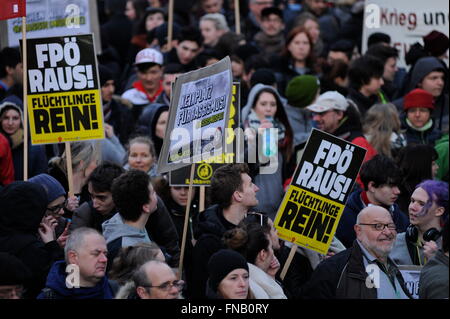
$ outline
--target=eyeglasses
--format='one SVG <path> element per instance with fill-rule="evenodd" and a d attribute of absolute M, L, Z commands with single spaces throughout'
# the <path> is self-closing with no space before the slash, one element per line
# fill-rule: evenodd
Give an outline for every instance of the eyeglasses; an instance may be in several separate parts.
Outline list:
<path fill-rule="evenodd" d="M 179 290 L 183 289 L 185 282 L 182 280 L 177 280 L 170 282 L 166 282 L 158 286 L 149 286 L 151 285 L 143 286 L 142 287 L 152 288 L 156 288 L 160 289 L 164 291 L 169 291 L 172 287 L 176 287 Z"/>
<path fill-rule="evenodd" d="M 372 226 L 375 230 L 379 231 L 383 231 L 386 227 L 390 230 L 396 230 L 396 225 L 394 223 L 384 224 L 381 223 L 369 224 L 360 223 L 359 225 L 365 225 Z"/>
<path fill-rule="evenodd" d="M 66 206 L 67 200 L 64 201 L 64 202 L 55 206 L 49 207 L 47 207 L 47 210 L 51 212 L 52 214 L 56 214 L 58 211 Z"/>

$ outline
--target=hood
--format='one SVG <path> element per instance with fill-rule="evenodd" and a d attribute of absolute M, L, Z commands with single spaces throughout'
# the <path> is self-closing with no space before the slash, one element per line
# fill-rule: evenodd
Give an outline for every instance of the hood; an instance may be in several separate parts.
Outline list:
<path fill-rule="evenodd" d="M 270 86 L 258 83 L 251 89 L 248 96 L 247 103 L 242 109 L 241 113 L 242 119 L 241 117 L 241 122 L 244 123 L 250 113 L 253 103 L 254 105 L 254 100 L 257 94 L 263 89 L 268 89 L 272 91 L 277 97 L 279 101 L 278 105 L 284 105 L 284 99 L 282 99 L 277 90 Z M 277 113 L 278 111 L 281 108 L 277 108 Z M 284 111 L 284 109 L 280 110 L 280 111 Z"/>
<path fill-rule="evenodd" d="M 126 238 L 127 242 L 130 242 L 130 244 L 137 243 L 145 241 L 148 241 L 148 236 L 146 232 L 130 226 L 123 223 L 123 220 L 119 213 L 116 213 L 112 218 L 104 222 L 102 225 L 103 234 L 108 244 L 118 238 Z"/>
<path fill-rule="evenodd" d="M 445 68 L 438 58 L 432 57 L 425 57 L 418 60 L 414 66 L 411 75 L 411 79 L 409 84 L 407 88 L 407 92 L 408 92 L 416 88 L 418 83 L 427 75 L 433 71 L 439 70 L 444 72 L 447 76 Z"/>
<path fill-rule="evenodd" d="M 159 156 L 161 148 L 164 140 L 160 138 L 155 135 L 156 124 L 161 113 L 169 110 L 169 106 L 165 104 L 158 103 L 154 103 L 145 107 L 140 116 L 138 122 L 138 126 L 145 132 L 150 136 L 154 143 L 157 154 Z"/>
<path fill-rule="evenodd" d="M 198 238 L 204 234 L 211 234 L 217 237 L 221 238 L 223 234 L 227 229 L 223 225 L 219 218 L 218 214 L 220 214 L 222 210 L 220 208 L 218 204 L 211 206 L 206 210 L 203 213 L 199 214 L 198 221 L 198 228 L 195 237 Z"/>
<path fill-rule="evenodd" d="M 60 295 L 65 298 L 78 299 L 111 299 L 113 298 L 111 290 L 106 276 L 102 278 L 100 282 L 96 286 L 92 287 L 68 288 L 66 285 L 66 265 L 65 261 L 58 261 L 54 263 L 49 272 L 46 283 L 46 287 L 50 288 Z"/>
<path fill-rule="evenodd" d="M 10 184 L 3 188 L 0 194 L 0 205 L 1 209 L 0 218 L 0 231 L 3 233 L 36 233 L 46 210 L 47 204 L 47 197 L 45 189 L 40 185 L 28 182 L 18 181 Z"/>
<path fill-rule="evenodd" d="M 153 137 L 155 132 L 156 124 L 160 114 L 165 111 L 169 111 L 169 107 L 166 104 L 154 103 L 145 107 L 140 116 L 138 121 L 138 125 L 141 126 L 145 126 L 149 131 L 150 137 L 154 138 Z"/>

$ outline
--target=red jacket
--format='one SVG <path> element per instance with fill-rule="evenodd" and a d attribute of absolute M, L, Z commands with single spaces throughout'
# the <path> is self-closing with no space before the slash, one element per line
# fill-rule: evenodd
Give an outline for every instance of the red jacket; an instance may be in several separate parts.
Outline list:
<path fill-rule="evenodd" d="M 0 132 L 0 185 L 6 185 L 12 183 L 14 180 L 14 168 L 12 159 L 12 155 L 9 143 L 7 139 Z"/>

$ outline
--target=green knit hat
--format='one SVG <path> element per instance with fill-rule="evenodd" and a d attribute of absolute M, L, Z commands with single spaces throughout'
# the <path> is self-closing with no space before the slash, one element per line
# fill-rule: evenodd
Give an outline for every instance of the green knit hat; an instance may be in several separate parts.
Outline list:
<path fill-rule="evenodd" d="M 314 76 L 310 75 L 301 75 L 293 78 L 288 84 L 285 93 L 285 95 L 288 101 L 288 104 L 295 107 L 304 108 L 313 103 L 318 91 L 320 88 L 320 82 L 318 78 Z"/>

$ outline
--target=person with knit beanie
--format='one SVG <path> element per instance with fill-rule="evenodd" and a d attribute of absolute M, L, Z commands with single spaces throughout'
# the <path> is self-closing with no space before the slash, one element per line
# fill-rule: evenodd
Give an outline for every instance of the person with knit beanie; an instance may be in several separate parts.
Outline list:
<path fill-rule="evenodd" d="M 312 104 L 316 99 L 320 92 L 320 81 L 316 76 L 310 75 L 301 75 L 293 78 L 288 84 L 286 88 L 285 95 L 287 99 L 287 104 L 285 108 L 287 113 L 289 122 L 294 132 L 294 147 L 305 142 L 306 142 L 312 129 L 312 119 L 311 112 L 305 108 Z"/>
<path fill-rule="evenodd" d="M 64 214 L 64 207 L 66 203 L 66 192 L 60 182 L 53 177 L 47 174 L 40 174 L 29 179 L 28 182 L 30 182 L 42 186 L 46 192 L 47 196 L 47 201 L 46 203 L 47 207 L 43 221 L 53 227 L 56 235 L 57 241 L 62 247 L 68 237 L 68 220 L 61 216 Z"/>
<path fill-rule="evenodd" d="M 249 269 L 246 259 L 239 253 L 229 249 L 222 249 L 212 255 L 208 263 L 208 270 L 207 297 L 210 299 L 249 299 Z"/>
<path fill-rule="evenodd" d="M 403 125 L 406 130 L 406 136 L 408 144 L 416 143 L 421 144 L 429 144 L 434 145 L 435 141 L 441 137 L 441 133 L 435 127 L 434 122 L 431 116 L 434 109 L 434 99 L 431 93 L 422 89 L 418 88 L 408 93 L 404 98 L 403 107 L 404 112 L 403 121 Z"/>
<path fill-rule="evenodd" d="M 423 38 L 425 51 L 429 53 L 430 55 L 438 58 L 442 58 L 442 56 L 446 53 L 449 48 L 449 37 L 443 33 L 436 30 L 433 30 L 425 36 Z"/>

